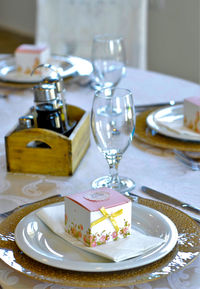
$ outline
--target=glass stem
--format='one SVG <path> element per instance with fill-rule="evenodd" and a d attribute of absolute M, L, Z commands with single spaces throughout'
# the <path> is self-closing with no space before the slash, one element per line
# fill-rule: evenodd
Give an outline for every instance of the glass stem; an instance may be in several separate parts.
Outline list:
<path fill-rule="evenodd" d="M 109 174 L 111 178 L 111 186 L 114 187 L 118 187 L 120 183 L 120 179 L 118 173 L 118 169 L 119 163 L 121 159 L 121 156 L 117 156 L 114 158 L 106 158 L 109 166 Z"/>

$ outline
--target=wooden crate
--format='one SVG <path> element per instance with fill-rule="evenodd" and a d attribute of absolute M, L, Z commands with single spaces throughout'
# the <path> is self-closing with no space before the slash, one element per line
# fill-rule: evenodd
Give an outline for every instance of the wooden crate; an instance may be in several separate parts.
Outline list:
<path fill-rule="evenodd" d="M 90 141 L 90 130 L 89 113 L 75 106 L 68 105 L 68 115 L 69 119 L 78 121 L 78 123 L 69 137 L 47 129 L 35 128 L 20 130 L 14 130 L 9 134 L 5 136 L 6 157 L 7 163 L 7 170 L 11 172 L 33 173 L 38 174 L 46 174 L 58 176 L 63 176 L 72 175 L 89 147 Z M 37 142 L 45 143 L 48 147 L 43 147 L 31 146 Z"/>

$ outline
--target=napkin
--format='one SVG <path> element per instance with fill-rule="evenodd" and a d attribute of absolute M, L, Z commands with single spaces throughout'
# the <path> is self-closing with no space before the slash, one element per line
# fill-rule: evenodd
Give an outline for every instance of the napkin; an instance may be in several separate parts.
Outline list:
<path fill-rule="evenodd" d="M 113 261 L 118 262 L 124 260 L 141 255 L 150 250 L 158 247 L 162 245 L 165 241 L 163 239 L 147 235 L 133 229 L 131 235 L 124 239 L 119 239 L 116 241 L 94 247 L 86 247 L 83 243 L 72 236 L 65 232 L 64 223 L 64 218 L 65 208 L 64 204 L 59 204 L 59 205 L 43 207 L 36 213 L 39 218 L 56 234 L 74 246 L 84 250 L 91 253 L 104 257 Z"/>
<path fill-rule="evenodd" d="M 188 128 L 184 126 L 183 122 L 183 118 L 180 118 L 172 120 L 170 118 L 166 117 L 167 118 L 158 119 L 154 118 L 154 122 L 161 127 L 161 126 L 166 128 L 170 131 L 177 133 L 180 135 L 187 136 L 199 137 L 200 139 L 200 134 L 195 132 Z"/>

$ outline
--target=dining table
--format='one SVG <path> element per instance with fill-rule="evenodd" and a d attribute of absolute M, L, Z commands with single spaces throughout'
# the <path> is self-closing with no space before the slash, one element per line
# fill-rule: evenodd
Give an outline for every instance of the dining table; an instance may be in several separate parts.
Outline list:
<path fill-rule="evenodd" d="M 65 197 L 69 194 L 90 190 L 92 181 L 98 177 L 108 174 L 108 165 L 103 155 L 98 149 L 91 132 L 89 147 L 72 176 L 57 176 L 16 172 L 7 172 L 5 144 L 5 136 L 16 126 L 19 118 L 27 112 L 34 104 L 33 89 L 29 88 L 11 87 L 3 85 L 0 89 L 0 214 L 21 204 L 40 200 L 58 193 Z M 150 199 L 160 204 L 158 199 L 148 197 L 141 189 L 142 186 L 147 186 L 163 193 L 177 198 L 200 208 L 200 171 L 194 171 L 176 158 L 171 146 L 167 146 L 168 140 L 164 147 L 150 143 L 139 137 L 137 130 L 140 121 L 136 119 L 136 131 L 132 141 L 121 159 L 119 166 L 119 175 L 130 177 L 137 184 L 132 192 L 145 200 Z M 0 260 L 0 284 L 3 289 L 56 289 L 89 287 L 98 288 L 105 287 L 135 289 L 200 289 L 200 260 L 197 249 L 196 257 L 186 264 L 182 264 L 178 267 L 160 276 L 152 278 L 146 278 L 146 281 L 135 283 L 128 282 L 120 283 L 114 282 L 117 274 L 113 274 L 113 283 L 109 285 L 97 282 L 92 286 L 87 286 L 82 283 L 84 276 L 83 272 L 76 272 L 80 282 L 77 286 L 73 284 L 64 285 L 46 278 L 38 278 L 23 272 L 18 267 Z M 200 84 L 176 77 L 156 72 L 127 67 L 126 72 L 117 86 L 131 90 L 135 106 L 146 104 L 167 102 L 172 100 L 181 101 L 190 96 L 200 96 Z M 91 112 L 94 91 L 89 84 L 74 80 L 65 82 L 65 99 L 67 104 L 78 106 L 88 112 Z M 185 209 L 177 209 L 192 217 L 200 218 L 199 214 Z M 189 218 L 193 224 L 198 229 L 198 223 Z M 0 222 L 5 222 L 5 218 L 1 217 Z M 166 208 L 176 208 L 172 204 Z M 179 236 L 180 242 L 183 240 L 183 236 Z M 46 269 L 48 266 L 44 265 L 44 273 Z"/>

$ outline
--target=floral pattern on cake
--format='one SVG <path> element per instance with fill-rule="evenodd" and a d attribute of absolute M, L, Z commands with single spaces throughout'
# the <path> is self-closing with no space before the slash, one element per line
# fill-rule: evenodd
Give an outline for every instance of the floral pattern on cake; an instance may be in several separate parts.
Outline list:
<path fill-rule="evenodd" d="M 190 129 L 196 131 L 194 132 L 200 133 L 200 112 L 198 111 L 197 111 L 195 116 L 194 123 L 192 120 L 188 122 L 186 116 L 184 119 L 184 125 Z"/>
<path fill-rule="evenodd" d="M 73 236 L 78 239 L 81 239 L 83 235 L 82 230 L 83 232 L 83 225 L 81 224 L 78 225 L 73 223 L 72 221 L 71 225 L 67 231 L 67 233 Z M 67 215 L 64 217 L 67 218 Z"/>
<path fill-rule="evenodd" d="M 197 133 L 200 133 L 200 112 L 198 112 L 200 111 L 196 112 L 195 124 L 193 125 L 195 126 L 194 129 Z"/>
<path fill-rule="evenodd" d="M 101 233 L 91 234 L 91 230 L 89 227 L 88 230 L 84 233 L 83 234 L 84 228 L 82 224 L 75 224 L 72 222 L 68 230 L 67 229 L 67 233 L 78 239 L 79 239 L 83 240 L 84 244 L 90 247 L 95 247 L 98 245 L 106 244 L 109 241 L 115 241 L 119 239 L 120 238 L 125 238 L 130 235 L 130 225 L 125 219 L 124 222 L 124 226 L 117 231 L 109 232 L 108 234 L 104 229 Z M 65 219 L 67 219 L 67 216 L 65 216 Z"/>

